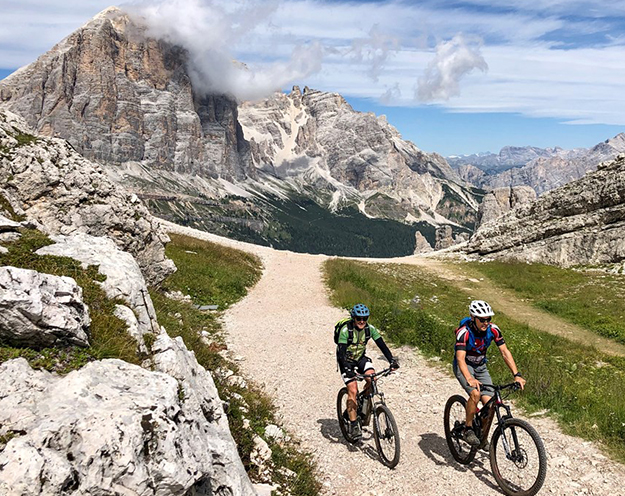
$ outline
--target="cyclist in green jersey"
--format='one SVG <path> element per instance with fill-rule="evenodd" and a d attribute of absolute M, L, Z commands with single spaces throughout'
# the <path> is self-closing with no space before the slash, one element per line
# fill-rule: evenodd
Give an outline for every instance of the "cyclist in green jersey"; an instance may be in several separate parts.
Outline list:
<path fill-rule="evenodd" d="M 367 342 L 369 338 L 373 339 L 388 361 L 392 369 L 400 368 L 398 361 L 391 353 L 377 329 L 368 323 L 370 311 L 364 304 L 357 304 L 350 311 L 351 320 L 347 321 L 339 331 L 337 350 L 337 359 L 342 377 L 348 391 L 347 414 L 350 421 L 350 435 L 355 439 L 361 438 L 362 434 L 357 418 L 357 399 L 358 387 L 355 378 L 356 374 L 370 375 L 375 372 L 371 359 L 365 355 Z M 367 379 L 366 390 L 370 384 L 370 379 Z"/>

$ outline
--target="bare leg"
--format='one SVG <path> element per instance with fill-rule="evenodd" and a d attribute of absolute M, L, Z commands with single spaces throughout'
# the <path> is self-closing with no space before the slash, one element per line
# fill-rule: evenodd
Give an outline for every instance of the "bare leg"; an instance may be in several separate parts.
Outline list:
<path fill-rule="evenodd" d="M 355 421 L 357 417 L 357 396 L 358 390 L 357 381 L 353 380 L 346 385 L 348 394 L 347 405 L 347 410 L 350 421 Z"/>

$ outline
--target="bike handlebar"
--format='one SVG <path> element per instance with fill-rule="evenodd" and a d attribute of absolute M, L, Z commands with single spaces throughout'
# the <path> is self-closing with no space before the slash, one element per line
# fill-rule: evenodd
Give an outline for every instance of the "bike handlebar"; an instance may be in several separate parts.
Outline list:
<path fill-rule="evenodd" d="M 486 388 L 491 389 L 495 391 L 499 391 L 507 389 L 511 389 L 514 391 L 521 389 L 521 384 L 515 381 L 511 383 L 503 385 L 481 384 L 481 388 Z"/>
<path fill-rule="evenodd" d="M 355 379 L 359 381 L 360 381 L 364 380 L 368 378 L 383 377 L 390 374 L 396 370 L 397 369 L 393 369 L 389 368 L 383 370 L 379 372 L 376 372 L 372 374 L 358 374 L 353 378 Z"/>

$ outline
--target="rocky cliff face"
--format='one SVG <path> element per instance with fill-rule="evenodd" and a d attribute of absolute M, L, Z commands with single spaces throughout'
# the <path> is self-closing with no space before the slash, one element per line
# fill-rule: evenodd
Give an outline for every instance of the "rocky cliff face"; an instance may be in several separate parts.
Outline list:
<path fill-rule="evenodd" d="M 0 99 L 2 107 L 23 116 L 32 128 L 42 135 L 65 138 L 83 156 L 108 164 L 136 163 L 153 170 L 162 170 L 206 177 L 222 177 L 232 181 L 242 180 L 255 172 L 249 165 L 248 146 L 237 123 L 237 103 L 225 96 L 195 94 L 187 69 L 187 52 L 178 47 L 147 37 L 143 27 L 115 8 L 109 8 L 34 62 L 0 82 Z"/>
<path fill-rule="evenodd" d="M 326 196 L 331 209 L 346 203 L 355 203 L 369 216 L 392 218 L 399 220 L 421 219 L 437 224 L 462 219 L 466 225 L 474 221 L 477 202 L 473 194 L 461 185 L 461 181 L 441 156 L 420 151 L 413 143 L 403 140 L 397 130 L 382 117 L 357 112 L 338 94 L 294 87 L 289 95 L 278 93 L 261 102 L 242 104 L 239 108 L 239 118 L 246 138 L 250 142 L 254 164 L 261 170 L 266 171 L 300 188 L 307 186 Z"/>
<path fill-rule="evenodd" d="M 622 240 L 625 236 L 625 155 L 621 155 L 616 160 L 600 165 L 595 172 L 589 173 L 584 177 L 540 196 L 536 201 L 520 205 L 495 221 L 483 224 L 469 242 L 468 252 L 500 258 L 512 258 L 532 262 L 550 263 L 568 266 L 577 264 L 616 263 L 625 261 L 625 245 Z"/>
<path fill-rule="evenodd" d="M 527 152 L 514 154 L 512 161 L 506 160 L 503 148 L 499 156 L 474 157 L 464 157 L 450 162 L 458 166 L 458 174 L 468 182 L 476 186 L 488 189 L 526 185 L 532 187 L 538 195 L 580 178 L 587 172 L 595 170 L 599 163 L 615 159 L 618 154 L 625 153 L 625 132 L 616 136 L 589 149 L 582 149 L 564 150 L 559 148 L 547 149 L 538 149 L 530 147 L 522 148 Z M 487 159 L 497 157 L 494 165 Z M 508 165 L 517 162 L 512 166 Z"/>
<path fill-rule="evenodd" d="M 488 222 L 491 222 L 520 205 L 531 202 L 536 199 L 536 193 L 530 186 L 518 186 L 510 188 L 497 188 L 485 195 L 478 211 L 478 227 Z"/>

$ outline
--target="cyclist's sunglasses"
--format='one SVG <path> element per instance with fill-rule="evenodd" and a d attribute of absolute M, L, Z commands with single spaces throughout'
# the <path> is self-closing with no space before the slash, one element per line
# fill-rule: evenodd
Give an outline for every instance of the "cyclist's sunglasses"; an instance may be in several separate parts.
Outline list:
<path fill-rule="evenodd" d="M 353 320 L 360 321 L 365 321 L 365 323 L 368 319 L 368 315 L 367 317 L 357 316 L 353 318 L 355 319 Z"/>
<path fill-rule="evenodd" d="M 479 317 L 475 317 L 481 322 L 484 323 L 491 322 L 491 317 L 487 317 L 483 318 Z"/>

